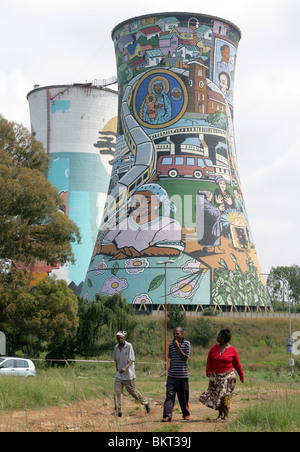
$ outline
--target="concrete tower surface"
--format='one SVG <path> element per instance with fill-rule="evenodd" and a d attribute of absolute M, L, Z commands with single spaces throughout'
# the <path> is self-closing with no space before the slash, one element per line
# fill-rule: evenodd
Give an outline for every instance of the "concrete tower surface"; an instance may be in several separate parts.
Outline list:
<path fill-rule="evenodd" d="M 101 221 L 111 174 L 112 164 L 115 147 L 117 126 L 117 112 L 118 96 L 114 90 L 90 84 L 79 84 L 39 87 L 28 93 L 27 97 L 29 104 L 32 133 L 36 139 L 42 142 L 46 151 L 51 158 L 49 177 L 50 182 L 57 188 L 62 200 L 61 210 L 73 220 L 80 229 L 82 240 L 81 244 L 73 244 L 73 252 L 77 263 L 60 267 L 59 262 L 56 269 L 37 263 L 34 268 L 35 272 L 45 272 L 55 274 L 60 279 L 66 280 L 75 293 L 79 294 L 85 277 Z"/>
<path fill-rule="evenodd" d="M 108 295 L 119 293 L 139 309 L 160 309 L 167 299 L 168 304 L 178 304 L 189 310 L 197 310 L 212 306 L 228 310 L 267 307 L 269 303 L 250 229 L 237 168 L 233 120 L 233 96 L 238 43 L 241 37 L 238 27 L 224 19 L 193 13 L 160 13 L 130 19 L 116 26 L 112 32 L 117 61 L 119 93 L 116 152 L 103 221 L 98 234 L 82 293 L 85 298 L 92 300 L 97 293 Z"/>

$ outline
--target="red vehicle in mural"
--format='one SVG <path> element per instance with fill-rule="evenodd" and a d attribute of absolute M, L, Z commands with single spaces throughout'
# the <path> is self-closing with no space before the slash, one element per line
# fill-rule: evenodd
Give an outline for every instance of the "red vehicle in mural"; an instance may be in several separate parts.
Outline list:
<path fill-rule="evenodd" d="M 167 176 L 171 178 L 182 177 L 186 176 L 193 177 L 197 179 L 215 179 L 215 169 L 211 160 L 205 157 L 202 157 L 190 155 L 172 155 L 167 156 L 163 156 L 159 157 L 157 164 L 157 174 L 161 176 Z"/>

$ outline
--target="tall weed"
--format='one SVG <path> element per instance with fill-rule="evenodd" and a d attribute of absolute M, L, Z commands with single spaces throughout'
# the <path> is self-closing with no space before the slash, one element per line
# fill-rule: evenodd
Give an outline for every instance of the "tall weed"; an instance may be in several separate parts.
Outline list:
<path fill-rule="evenodd" d="M 270 400 L 266 401 L 262 403 L 249 406 L 238 418 L 235 422 L 229 424 L 227 430 L 235 432 L 300 432 L 300 397 L 299 393 L 287 393 L 283 396 L 278 395 Z"/>

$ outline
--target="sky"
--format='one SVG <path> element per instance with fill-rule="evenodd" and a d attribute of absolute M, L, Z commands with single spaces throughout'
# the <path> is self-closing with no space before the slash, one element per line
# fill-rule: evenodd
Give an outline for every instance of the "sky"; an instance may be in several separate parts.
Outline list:
<path fill-rule="evenodd" d="M 163 12 L 185 12 L 218 16 L 236 24 L 241 29 L 242 37 L 239 45 L 235 78 L 234 107 L 234 124 L 239 173 L 253 238 L 263 273 L 269 273 L 272 267 L 300 264 L 300 154 L 300 45 L 299 32 L 300 0 L 191 0 L 187 3 L 177 0 L 153 0 L 149 2 L 117 0 L 0 0 L 0 113 L 8 120 L 18 122 L 30 129 L 29 105 L 26 97 L 35 84 L 42 86 L 80 82 L 92 82 L 96 79 L 107 79 L 116 75 L 116 64 L 111 32 L 116 25 L 132 17 Z"/>

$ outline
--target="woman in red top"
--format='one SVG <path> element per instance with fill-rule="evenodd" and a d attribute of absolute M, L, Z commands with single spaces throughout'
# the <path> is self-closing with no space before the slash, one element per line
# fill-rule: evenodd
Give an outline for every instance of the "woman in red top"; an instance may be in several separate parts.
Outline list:
<path fill-rule="evenodd" d="M 210 379 L 208 390 L 200 395 L 199 401 L 211 408 L 220 411 L 217 420 L 227 421 L 232 397 L 236 382 L 236 377 L 234 369 L 236 369 L 242 383 L 244 382 L 244 374 L 239 360 L 239 356 L 237 350 L 229 344 L 232 336 L 230 330 L 226 329 L 220 331 L 217 340 L 218 344 L 216 344 L 210 349 L 207 360 L 206 374 Z"/>

